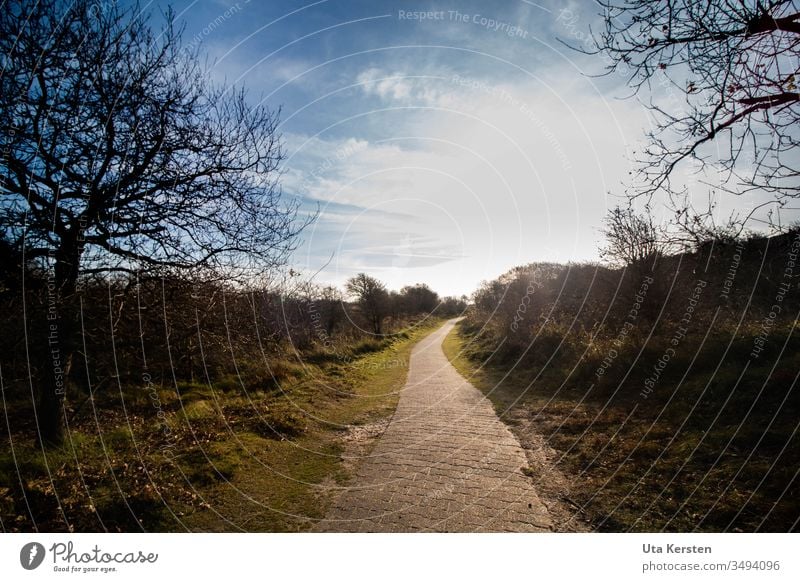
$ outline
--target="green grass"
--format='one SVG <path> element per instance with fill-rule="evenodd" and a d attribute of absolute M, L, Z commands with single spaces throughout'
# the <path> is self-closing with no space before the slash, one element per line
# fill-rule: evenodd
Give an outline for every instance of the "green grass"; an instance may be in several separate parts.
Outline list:
<path fill-rule="evenodd" d="M 179 382 L 177 390 L 158 386 L 158 407 L 154 406 L 152 395 L 141 387 L 129 386 L 87 407 L 69 430 L 69 440 L 61 447 L 43 452 L 23 433 L 11 435 L 13 445 L 0 451 L 0 518 L 6 531 L 31 531 L 34 523 L 41 531 L 304 531 L 326 512 L 334 485 L 347 483 L 353 468 L 342 458 L 348 426 L 373 423 L 391 417 L 406 379 L 411 348 L 442 322 L 431 321 L 378 342 L 362 343 L 334 358 L 270 362 L 275 378 L 268 380 L 263 376 L 224 377 L 210 386 L 201 382 Z"/>
<path fill-rule="evenodd" d="M 795 433 L 800 401 L 792 383 L 800 362 L 790 330 L 774 333 L 775 343 L 789 339 L 790 347 L 773 373 L 768 366 L 748 368 L 737 387 L 733 388 L 743 368 L 735 357 L 726 361 L 719 372 L 714 371 L 722 350 L 716 344 L 688 352 L 698 357 L 690 369 L 688 361 L 675 360 L 650 400 L 640 399 L 638 387 L 650 369 L 645 363 L 634 367 L 625 383 L 613 375 L 587 393 L 595 364 L 577 364 L 567 356 L 556 357 L 547 368 L 525 362 L 512 368 L 511 362 L 489 358 L 492 343 L 469 334 L 463 326 L 457 326 L 444 342 L 444 351 L 455 367 L 489 397 L 502 419 L 519 435 L 529 430 L 537 431 L 558 454 L 560 467 L 574 484 L 571 494 L 590 516 L 596 529 L 603 531 L 788 531 L 800 516 L 800 490 L 794 476 L 800 457 Z M 746 346 L 753 341 L 746 336 L 739 341 Z M 732 351 L 738 353 L 742 346 L 734 345 Z"/>
<path fill-rule="evenodd" d="M 266 423 L 256 422 L 260 427 L 248 426 L 251 431 L 246 451 L 231 440 L 226 442 L 242 462 L 230 484 L 220 484 L 209 491 L 209 502 L 212 507 L 248 531 L 301 531 L 312 527 L 315 519 L 323 517 L 331 498 L 331 484 L 344 484 L 351 476 L 342 459 L 344 434 L 347 426 L 367 424 L 390 417 L 396 408 L 400 390 L 405 382 L 411 350 L 416 343 L 442 323 L 437 321 L 385 341 L 381 348 L 365 351 L 359 346 L 353 351 L 361 355 L 346 363 L 334 363 L 322 368 L 312 368 L 305 380 L 286 389 L 285 396 L 272 404 L 274 416 Z M 202 511 L 185 518 L 184 523 L 191 530 L 224 531 L 232 528 L 211 511 Z M 281 423 L 302 426 L 291 438 L 276 438 L 272 428 L 280 427 Z M 310 411 L 319 418 L 314 418 L 303 411 Z"/>

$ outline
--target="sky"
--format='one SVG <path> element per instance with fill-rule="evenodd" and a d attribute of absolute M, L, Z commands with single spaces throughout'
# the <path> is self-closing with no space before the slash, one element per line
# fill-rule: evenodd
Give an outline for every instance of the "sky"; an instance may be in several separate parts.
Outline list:
<path fill-rule="evenodd" d="M 535 261 L 597 261 L 603 218 L 608 209 L 619 203 L 631 168 L 630 153 L 641 147 L 650 120 L 646 108 L 630 94 L 620 74 L 598 77 L 604 70 L 603 58 L 570 50 L 561 41 L 584 47 L 591 27 L 600 25 L 595 6 L 589 2 L 533 2 L 518 0 L 492 2 L 320 1 L 311 3 L 283 1 L 182 0 L 171 4 L 185 26 L 184 41 L 205 54 L 216 82 L 247 87 L 252 101 L 280 111 L 280 126 L 286 157 L 281 180 L 284 196 L 301 202 L 301 213 L 319 213 L 292 258 L 292 268 L 339 287 L 353 274 L 366 271 L 394 289 L 425 282 L 441 295 L 471 294 L 483 280 L 491 280 L 514 266 Z"/>

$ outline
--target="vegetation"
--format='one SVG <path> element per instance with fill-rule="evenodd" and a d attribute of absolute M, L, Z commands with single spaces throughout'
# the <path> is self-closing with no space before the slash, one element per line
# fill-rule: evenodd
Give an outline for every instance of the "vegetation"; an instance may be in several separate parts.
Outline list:
<path fill-rule="evenodd" d="M 798 195 L 796 82 L 800 21 L 793 2 L 647 2 L 603 3 L 605 28 L 594 48 L 610 57 L 609 72 L 626 68 L 634 91 L 658 81 L 681 98 L 679 111 L 653 101 L 658 120 L 626 208 L 614 208 L 605 221 L 604 265 L 531 263 L 481 285 L 472 298 L 441 298 L 423 282 L 394 291 L 366 272 L 353 276 L 342 289 L 313 283 L 285 267 L 309 221 L 280 192 L 282 153 L 277 111 L 253 105 L 244 88 L 217 87 L 166 11 L 160 31 L 138 5 L 88 1 L 12 0 L 0 12 L 0 140 L 0 377 L 4 422 L 0 455 L 0 527 L 7 531 L 303 530 L 324 514 L 329 493 L 348 481 L 353 447 L 363 453 L 394 410 L 413 344 L 445 318 L 467 313 L 445 348 L 456 366 L 486 392 L 515 432 L 540 431 L 578 485 L 570 502 L 601 530 L 788 531 L 800 524 L 798 417 L 800 227 L 782 228 L 779 236 L 744 235 L 745 216 L 719 228 L 691 207 L 688 191 L 672 185 L 676 169 L 691 161 L 723 170 L 723 190 L 769 193 L 780 207 Z M 666 227 L 635 211 L 635 199 L 666 193 L 675 218 Z"/>
<path fill-rule="evenodd" d="M 12 422 L 0 460 L 0 517 L 6 531 L 295 531 L 308 529 L 323 516 L 331 493 L 351 477 L 352 464 L 347 457 L 366 450 L 349 451 L 351 432 L 361 426 L 378 426 L 392 414 L 407 372 L 411 347 L 442 320 L 432 318 L 382 339 L 339 346 L 341 358 L 320 357 L 321 352 L 308 351 L 308 357 L 298 357 L 289 350 L 272 354 L 259 371 L 256 362 L 240 362 L 240 374 L 175 379 L 146 377 L 138 383 L 114 378 L 112 388 L 98 391 L 84 406 L 71 410 L 65 444 L 45 449 L 33 445 L 28 436 L 31 403 L 22 392 L 4 390 L 3 413 Z"/>
<path fill-rule="evenodd" d="M 282 156 L 276 128 L 277 116 L 262 106 L 251 107 L 244 91 L 214 87 L 195 55 L 185 51 L 168 12 L 164 29 L 156 34 L 148 24 L 148 16 L 136 4 L 123 9 L 121 3 L 38 1 L 21 0 L 5 6 L 0 17 L 0 52 L 3 56 L 0 125 L 4 152 L 0 167 L 0 223 L 5 244 L 31 265 L 48 272 L 48 324 L 30 328 L 31 336 L 51 350 L 51 371 L 38 379 L 48 387 L 39 391 L 38 432 L 44 443 L 57 444 L 63 439 L 65 382 L 79 348 L 79 284 L 82 276 L 101 273 L 174 276 L 183 271 L 212 280 L 252 280 L 283 265 L 305 223 L 296 221 L 296 206 L 283 201 L 276 181 Z"/>
<path fill-rule="evenodd" d="M 500 415 L 520 434 L 537 430 L 559 454 L 561 467 L 574 476 L 573 503 L 603 531 L 786 531 L 796 529 L 800 515 L 797 475 L 800 453 L 796 435 L 800 405 L 796 384 L 800 365 L 796 327 L 800 301 L 797 277 L 800 229 L 785 235 L 709 241 L 689 253 L 648 255 L 646 272 L 637 258 L 631 268 L 594 265 L 530 264 L 483 285 L 474 295 L 474 305 L 445 347 L 454 364 L 492 399 Z"/>
<path fill-rule="evenodd" d="M 83 277 L 77 287 L 80 309 L 80 346 L 71 373 L 65 376 L 65 442 L 42 447 L 32 438 L 39 431 L 36 402 L 48 370 L 47 345 L 26 341 L 25 328 L 47 325 L 48 278 L 40 270 L 11 262 L 0 284 L 2 323 L 6 332 L 0 338 L 4 426 L 0 462 L 0 520 L 8 531 L 47 531 L 228 530 L 289 531 L 307 529 L 324 514 L 330 491 L 346 481 L 352 469 L 351 433 L 359 426 L 377 426 L 366 434 L 379 434 L 382 420 L 392 414 L 406 375 L 411 346 L 463 303 L 437 302 L 432 313 L 417 310 L 404 292 L 395 294 L 404 307 L 382 321 L 382 336 L 369 332 L 367 316 L 333 287 L 319 287 L 295 277 L 272 289 L 249 289 L 187 277 Z"/>
<path fill-rule="evenodd" d="M 357 299 L 362 312 L 370 322 L 372 332 L 378 335 L 382 334 L 382 323 L 388 312 L 389 306 L 389 295 L 384 284 L 362 272 L 348 280 L 346 287 L 348 292 Z"/>

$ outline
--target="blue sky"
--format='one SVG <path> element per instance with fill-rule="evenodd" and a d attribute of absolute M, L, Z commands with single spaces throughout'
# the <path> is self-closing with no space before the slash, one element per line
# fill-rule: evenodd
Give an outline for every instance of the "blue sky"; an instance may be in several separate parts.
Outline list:
<path fill-rule="evenodd" d="M 285 195 L 302 199 L 304 211 L 321 210 L 293 258 L 293 268 L 311 273 L 321 270 L 316 280 L 341 285 L 349 276 L 363 270 L 385 281 L 392 288 L 423 281 L 442 294 L 471 293 L 481 281 L 491 279 L 515 265 L 531 262 L 596 260 L 602 216 L 615 203 L 630 169 L 625 154 L 638 146 L 649 121 L 645 109 L 636 100 L 620 99 L 628 93 L 620 76 L 597 78 L 585 74 L 602 72 L 603 60 L 568 50 L 556 38 L 580 44 L 598 19 L 591 2 L 426 2 L 364 1 L 282 2 L 186 0 L 172 4 L 186 26 L 185 42 L 200 45 L 218 82 L 247 85 L 253 99 L 281 109 L 281 129 L 287 157 L 282 182 Z M 433 12 L 420 20 L 415 12 Z"/>

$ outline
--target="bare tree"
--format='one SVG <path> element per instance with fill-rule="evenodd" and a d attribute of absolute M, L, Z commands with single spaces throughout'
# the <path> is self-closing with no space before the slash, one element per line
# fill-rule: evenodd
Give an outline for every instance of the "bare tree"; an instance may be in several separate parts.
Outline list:
<path fill-rule="evenodd" d="M 781 206 L 800 195 L 800 133 L 798 129 L 800 102 L 796 77 L 800 68 L 800 9 L 796 0 L 743 1 L 717 0 L 632 0 L 623 2 L 601 1 L 604 31 L 595 37 L 595 52 L 609 56 L 607 72 L 623 74 L 638 95 L 649 91 L 649 106 L 657 119 L 646 149 L 639 157 L 639 173 L 629 193 L 632 197 L 667 192 L 677 212 L 686 212 L 689 207 L 686 188 L 675 183 L 676 168 L 688 166 L 716 188 L 738 194 L 761 190 L 773 195 L 767 204 Z M 755 210 L 735 218 L 740 225 L 750 218 Z"/>
<path fill-rule="evenodd" d="M 601 256 L 611 263 L 627 267 L 637 267 L 650 268 L 650 264 L 665 250 L 665 244 L 657 226 L 653 222 L 651 215 L 647 212 L 639 214 L 629 207 L 624 208 L 616 207 L 609 211 L 605 219 L 605 227 L 603 231 L 606 241 L 606 245 L 601 251 Z"/>
<path fill-rule="evenodd" d="M 383 320 L 386 316 L 389 306 L 389 295 L 384 284 L 376 279 L 363 273 L 359 273 L 347 281 L 346 288 L 349 294 L 356 299 L 365 317 L 371 325 L 373 333 L 378 335 L 382 334 L 382 328 Z"/>
<path fill-rule="evenodd" d="M 140 7 L 87 1 L 11 0 L 0 10 L 0 54 L 3 58 L 0 95 L 0 130 L 3 152 L 0 168 L 0 221 L 6 238 L 49 273 L 56 334 L 52 339 L 59 358 L 46 375 L 51 379 L 42 386 L 38 419 L 41 437 L 48 442 L 61 441 L 64 387 L 73 351 L 74 322 L 69 307 L 84 274 L 115 271 L 138 273 L 144 270 L 184 271 L 247 279 L 283 263 L 303 225 L 296 222 L 296 206 L 282 202 L 277 177 L 282 157 L 275 114 L 264 107 L 250 105 L 244 91 L 213 87 L 195 55 L 181 48 L 181 34 L 173 25 L 173 13 L 166 12 L 164 29 L 154 33 Z"/>

